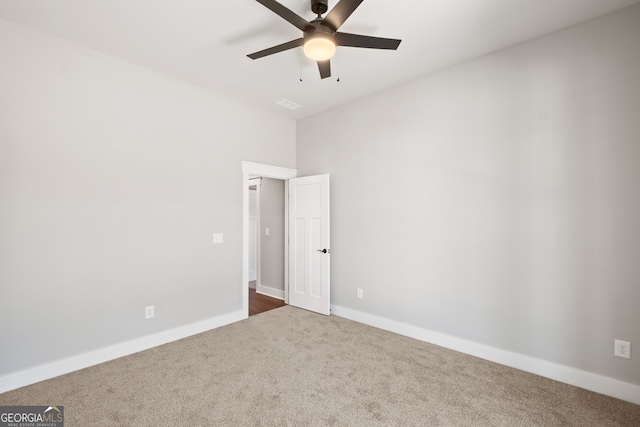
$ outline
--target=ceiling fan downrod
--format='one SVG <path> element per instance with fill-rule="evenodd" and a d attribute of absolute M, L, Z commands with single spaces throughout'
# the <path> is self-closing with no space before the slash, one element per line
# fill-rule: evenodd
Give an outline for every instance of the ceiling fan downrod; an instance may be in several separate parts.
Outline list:
<path fill-rule="evenodd" d="M 320 18 L 322 14 L 326 13 L 328 9 L 328 0 L 310 0 L 311 2 L 311 10 L 318 15 L 318 18 Z"/>

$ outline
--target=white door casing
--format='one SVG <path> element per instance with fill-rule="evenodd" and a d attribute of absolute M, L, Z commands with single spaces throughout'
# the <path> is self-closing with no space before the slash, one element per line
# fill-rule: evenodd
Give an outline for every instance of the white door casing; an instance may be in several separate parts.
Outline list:
<path fill-rule="evenodd" d="M 330 255 L 329 174 L 289 179 L 289 238 L 290 242 L 289 251 L 289 304 L 298 307 L 326 315 L 330 315 Z"/>

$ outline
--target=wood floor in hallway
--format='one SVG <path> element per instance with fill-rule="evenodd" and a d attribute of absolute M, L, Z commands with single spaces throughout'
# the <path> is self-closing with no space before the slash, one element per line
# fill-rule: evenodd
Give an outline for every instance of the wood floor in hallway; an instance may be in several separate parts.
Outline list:
<path fill-rule="evenodd" d="M 281 307 L 286 305 L 284 301 L 272 297 L 257 293 L 256 290 L 250 287 L 249 290 L 249 316 L 251 316 L 277 308 Z"/>

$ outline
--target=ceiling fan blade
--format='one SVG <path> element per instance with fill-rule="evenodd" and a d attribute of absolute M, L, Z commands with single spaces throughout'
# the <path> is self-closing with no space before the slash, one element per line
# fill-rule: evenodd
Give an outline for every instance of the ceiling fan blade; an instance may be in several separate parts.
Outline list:
<path fill-rule="evenodd" d="M 250 58 L 255 60 L 256 59 L 284 51 L 298 47 L 303 45 L 303 37 L 298 39 L 294 40 L 269 48 L 247 55 Z"/>
<path fill-rule="evenodd" d="M 346 20 L 355 10 L 362 2 L 364 0 L 340 0 L 338 4 L 327 14 L 323 21 L 323 23 L 327 24 L 335 30 L 337 31 L 343 24 Z"/>
<path fill-rule="evenodd" d="M 331 76 L 331 73 L 330 60 L 327 60 L 323 61 L 317 61 L 320 73 L 321 79 L 327 78 Z"/>
<path fill-rule="evenodd" d="M 304 31 L 310 26 L 309 22 L 304 19 L 286 7 L 274 0 L 255 0 L 257 1 L 284 19 L 295 26 L 302 31 Z"/>
<path fill-rule="evenodd" d="M 363 48 L 384 49 L 396 50 L 401 42 L 401 40 L 384 38 L 354 34 L 337 32 L 335 36 L 335 39 L 338 46 L 357 47 Z"/>

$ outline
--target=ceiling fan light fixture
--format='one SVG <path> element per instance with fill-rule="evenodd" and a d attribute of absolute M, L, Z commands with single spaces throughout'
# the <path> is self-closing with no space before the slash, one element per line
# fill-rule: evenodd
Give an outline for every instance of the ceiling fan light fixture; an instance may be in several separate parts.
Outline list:
<path fill-rule="evenodd" d="M 332 37 L 317 35 L 304 41 L 303 51 L 307 57 L 315 61 L 324 61 L 329 59 L 334 56 L 336 49 L 335 42 Z"/>
<path fill-rule="evenodd" d="M 364 0 L 339 0 L 323 19 L 322 14 L 328 10 L 328 0 L 310 0 L 312 11 L 319 16 L 309 22 L 276 0 L 255 0 L 297 28 L 302 32 L 302 37 L 246 55 L 253 60 L 278 53 L 302 47 L 305 55 L 312 60 L 316 61 L 321 79 L 331 77 L 331 59 L 336 52 L 337 46 L 378 49 L 396 50 L 402 40 L 384 38 L 359 34 L 343 33 L 337 31 Z"/>

